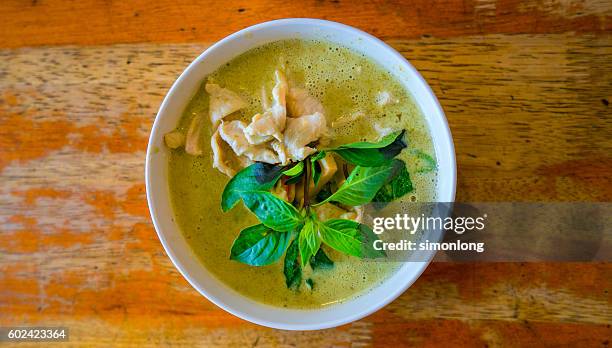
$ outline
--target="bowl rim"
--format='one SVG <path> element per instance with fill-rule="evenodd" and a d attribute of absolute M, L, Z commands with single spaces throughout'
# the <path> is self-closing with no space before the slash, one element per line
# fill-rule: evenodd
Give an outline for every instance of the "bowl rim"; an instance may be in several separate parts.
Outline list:
<path fill-rule="evenodd" d="M 456 192 L 456 157 L 452 134 L 445 114 L 437 98 L 426 81 L 411 63 L 392 47 L 376 37 L 366 32 L 351 26 L 333 21 L 310 18 L 285 18 L 263 22 L 250 26 L 229 35 L 211 45 L 195 58 L 179 76 L 174 82 L 166 94 L 159 108 L 152 126 L 147 148 L 145 162 L 145 182 L 148 207 L 154 227 L 166 254 L 179 272 L 189 283 L 193 288 L 217 306 L 235 316 L 250 322 L 271 328 L 289 330 L 314 330 L 332 328 L 359 320 L 377 311 L 392 302 L 410 287 L 417 280 L 427 267 L 436 254 L 432 253 L 427 260 L 412 263 L 419 264 L 413 278 L 391 292 L 382 300 L 364 310 L 357 310 L 351 315 L 335 320 L 308 325 L 302 324 L 289 324 L 263 319 L 232 307 L 221 299 L 209 293 L 192 278 L 183 265 L 178 259 L 161 229 L 156 207 L 153 203 L 152 184 L 151 157 L 154 153 L 154 143 L 160 131 L 159 126 L 161 117 L 179 86 L 211 52 L 233 40 L 263 29 L 285 24 L 305 24 L 320 28 L 342 29 L 370 40 L 386 49 L 385 55 L 392 55 L 403 64 L 402 68 L 409 70 L 417 79 L 431 99 L 433 106 L 441 117 L 441 129 L 436 130 L 443 133 L 442 137 L 447 139 L 449 144 L 449 185 L 448 197 L 442 201 L 454 202 Z M 299 309 L 286 309 L 290 311 L 304 311 Z M 382 282 L 389 281 L 390 277 Z"/>

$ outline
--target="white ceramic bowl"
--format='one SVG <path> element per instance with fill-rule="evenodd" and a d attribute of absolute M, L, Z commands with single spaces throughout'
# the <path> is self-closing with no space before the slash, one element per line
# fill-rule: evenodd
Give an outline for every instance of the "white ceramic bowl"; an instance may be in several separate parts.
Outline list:
<path fill-rule="evenodd" d="M 211 46 L 187 67 L 170 89 L 161 106 L 154 123 L 149 141 L 146 159 L 146 186 L 148 203 L 154 225 L 165 250 L 176 267 L 195 289 L 218 306 L 238 317 L 268 327 L 293 330 L 310 330 L 334 327 L 360 319 L 383 307 L 401 295 L 422 273 L 429 262 L 408 262 L 382 284 L 369 292 L 352 300 L 326 308 L 314 310 L 297 310 L 278 308 L 256 302 L 239 294 L 214 277 L 199 261 L 188 245 L 174 220 L 167 180 L 167 164 L 168 152 L 163 143 L 163 135 L 175 128 L 186 106 L 206 76 L 231 59 L 248 50 L 266 43 L 289 38 L 322 39 L 348 47 L 369 57 L 395 75 L 412 95 L 425 117 L 432 137 L 438 163 L 437 199 L 442 202 L 450 202 L 454 200 L 456 182 L 456 170 L 454 149 L 450 131 L 444 114 L 435 96 L 421 75 L 396 51 L 380 40 L 355 28 L 334 22 L 312 19 L 282 19 L 252 26 L 231 35 Z"/>

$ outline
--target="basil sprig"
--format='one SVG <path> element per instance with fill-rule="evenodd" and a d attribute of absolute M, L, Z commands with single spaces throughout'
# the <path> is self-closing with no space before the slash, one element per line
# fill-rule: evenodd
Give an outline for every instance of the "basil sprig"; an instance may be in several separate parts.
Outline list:
<path fill-rule="evenodd" d="M 318 162 L 326 156 L 326 151 L 319 151 L 293 166 L 278 166 L 260 163 L 256 163 L 242 170 L 228 182 L 223 192 L 221 206 L 224 212 L 232 209 L 240 199 L 261 223 L 242 230 L 232 245 L 230 259 L 254 266 L 264 266 L 277 262 L 284 253 L 283 271 L 288 288 L 298 290 L 302 281 L 302 269 L 308 265 L 315 271 L 332 268 L 334 263 L 321 248 L 323 244 L 342 253 L 361 258 L 371 258 L 386 257 L 385 253 L 374 249 L 373 244 L 378 238 L 370 227 L 352 220 L 338 219 L 320 221 L 309 207 L 334 202 L 350 206 L 358 206 L 369 203 L 383 204 L 399 198 L 414 189 L 404 162 L 393 158 L 405 148 L 404 131 L 397 131 L 376 142 L 358 142 L 344 145 L 328 150 L 337 154 L 349 163 L 356 165 L 346 180 L 334 191 L 330 182 L 319 191 L 317 197 L 318 203 L 310 204 L 308 188 L 310 184 L 304 184 L 304 202 L 300 209 L 269 192 L 280 179 L 286 185 L 301 182 L 309 183 L 312 179 L 316 186 L 320 179 L 322 169 Z"/>
<path fill-rule="evenodd" d="M 342 145 L 336 148 L 328 149 L 328 151 L 333 151 L 348 162 L 358 166 L 371 167 L 381 166 L 392 159 L 400 153 L 407 145 L 404 139 L 405 130 L 390 133 L 377 142 L 358 142 Z"/>

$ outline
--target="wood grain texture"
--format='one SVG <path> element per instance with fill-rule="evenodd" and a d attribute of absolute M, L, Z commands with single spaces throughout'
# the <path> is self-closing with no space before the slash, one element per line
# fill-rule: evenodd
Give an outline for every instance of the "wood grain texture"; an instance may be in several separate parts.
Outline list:
<path fill-rule="evenodd" d="M 0 226 L 0 325 L 63 325 L 71 328 L 71 346 L 295 346 L 567 346 L 608 347 L 610 342 L 612 266 L 608 263 L 525 264 L 515 263 L 486 264 L 434 263 L 404 295 L 374 315 L 344 327 L 316 332 L 282 332 L 253 325 L 229 315 L 199 296 L 175 270 L 159 243 L 149 219 L 144 190 L 144 156 L 148 133 L 162 97 L 184 67 L 211 42 L 249 25 L 276 18 L 308 16 L 340 21 L 380 36 L 405 55 L 427 79 L 444 107 L 454 136 L 458 163 L 458 201 L 612 201 L 612 59 L 612 4 L 606 0 L 565 0 L 321 1 L 290 2 L 273 0 L 230 2 L 209 0 L 143 1 L 84 1 L 9 0 L 0 2 Z"/>
<path fill-rule="evenodd" d="M 364 320 L 332 330 L 292 333 L 258 327 L 227 314 L 197 294 L 177 272 L 165 254 L 150 223 L 145 198 L 143 178 L 147 136 L 163 96 L 178 74 L 206 45 L 174 44 L 138 44 L 109 46 L 3 49 L 0 56 L 0 325 L 63 325 L 71 327 L 71 345 L 108 346 L 200 345 L 205 346 L 422 346 L 607 346 L 610 339 L 612 267 L 608 264 L 457 264 L 433 263 L 411 289 L 390 305 Z M 612 99 L 611 35 L 546 34 L 542 35 L 497 35 L 389 41 L 421 71 L 439 97 L 449 119 L 458 154 L 459 176 L 458 199 L 464 201 L 511 200 L 612 201 L 612 120 L 607 101 Z"/>
<path fill-rule="evenodd" d="M 4 0 L 0 4 L 0 47 L 70 44 L 82 45 L 145 42 L 200 42 L 217 40 L 247 26 L 273 19 L 292 17 L 312 17 L 339 21 L 365 30 L 384 39 L 400 38 L 417 38 L 423 36 L 448 37 L 483 34 L 563 33 L 568 32 L 591 33 L 606 33 L 612 28 L 612 9 L 608 0 L 443 0 L 439 1 L 421 0 L 412 1 L 382 0 L 349 1 L 337 0 L 284 1 L 276 0 L 236 1 L 203 0 L 149 1 L 145 0 L 100 2 L 95 0 L 69 1 L 25 0 Z"/>

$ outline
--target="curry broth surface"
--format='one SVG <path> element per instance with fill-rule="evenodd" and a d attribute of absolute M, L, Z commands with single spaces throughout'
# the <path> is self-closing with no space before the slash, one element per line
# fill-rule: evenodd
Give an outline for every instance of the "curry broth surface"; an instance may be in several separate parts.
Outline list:
<path fill-rule="evenodd" d="M 434 157 L 432 145 L 423 119 L 411 98 L 398 82 L 385 70 L 363 56 L 348 49 L 320 41 L 284 40 L 258 47 L 239 56 L 209 76 L 208 80 L 239 93 L 249 103 L 248 107 L 227 119 L 242 119 L 248 122 L 254 114 L 261 111 L 261 90 L 264 85 L 269 95 L 274 83 L 273 71 L 283 67 L 290 85 L 305 87 L 324 104 L 328 127 L 338 118 L 358 113 L 365 115 L 331 132 L 332 140 L 330 146 L 361 140 L 375 140 L 379 137 L 375 127 L 407 130 L 408 147 L 397 157 L 406 161 L 415 190 L 404 199 L 427 202 L 434 201 L 435 172 L 416 173 L 413 151 L 420 150 Z M 334 269 L 312 272 L 308 265 L 304 271 L 303 279 L 312 278 L 315 287 L 310 291 L 303 283 L 298 293 L 286 288 L 282 268 L 282 258 L 278 263 L 263 267 L 253 267 L 229 259 L 231 245 L 241 229 L 258 223 L 257 219 L 239 203 L 231 212 L 223 213 L 220 207 L 221 194 L 228 178 L 212 167 L 212 154 L 209 141 L 212 130 L 208 128 L 203 141 L 204 155 L 197 157 L 186 154 L 182 149 L 172 150 L 169 159 L 169 186 L 176 219 L 190 245 L 206 268 L 227 285 L 242 294 L 257 301 L 281 307 L 298 308 L 315 308 L 339 302 L 361 294 L 384 281 L 399 265 L 395 263 L 364 261 L 324 248 L 335 264 Z M 208 120 L 208 97 L 202 85 L 184 112 L 178 128 L 185 133 L 193 115 L 201 114 Z M 379 91 L 388 91 L 400 102 L 382 107 L 375 102 Z"/>

